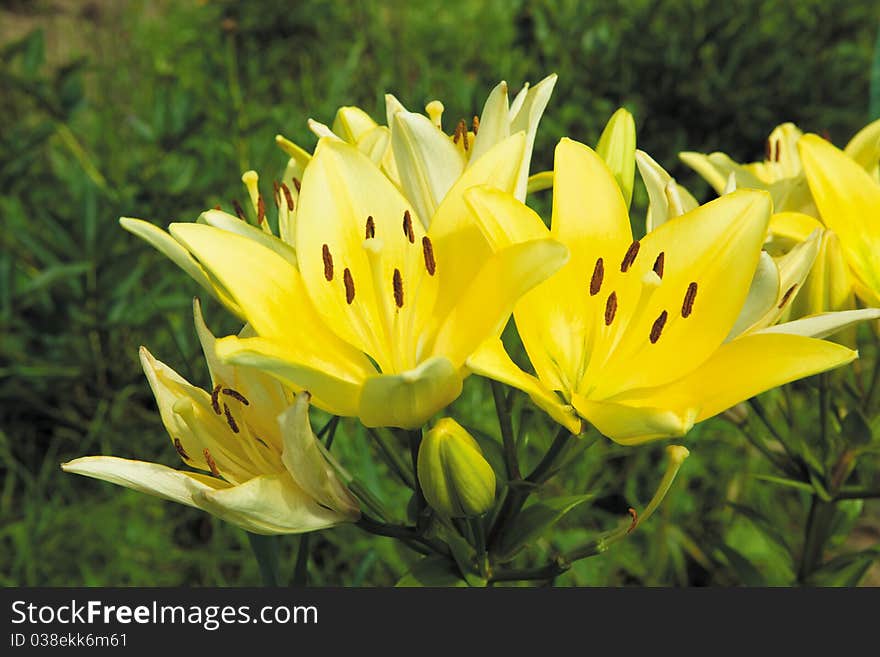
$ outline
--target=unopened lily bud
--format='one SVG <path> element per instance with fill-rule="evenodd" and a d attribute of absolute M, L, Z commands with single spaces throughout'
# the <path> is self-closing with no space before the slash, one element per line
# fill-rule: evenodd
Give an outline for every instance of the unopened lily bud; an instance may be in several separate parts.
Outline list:
<path fill-rule="evenodd" d="M 419 482 L 429 505 L 438 512 L 452 517 L 477 516 L 487 512 L 495 500 L 495 474 L 483 455 L 478 444 L 466 430 L 451 418 L 443 418 L 425 435 L 419 450 L 417 467 Z"/>

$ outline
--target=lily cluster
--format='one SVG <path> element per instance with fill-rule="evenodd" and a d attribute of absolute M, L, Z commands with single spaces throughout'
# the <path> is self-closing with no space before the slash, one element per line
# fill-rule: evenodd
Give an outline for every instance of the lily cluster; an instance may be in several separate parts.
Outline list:
<path fill-rule="evenodd" d="M 385 126 L 357 107 L 341 107 L 331 125 L 308 121 L 318 140 L 313 153 L 279 135 L 275 140 L 291 158 L 267 208 L 255 171 L 243 175 L 250 203 L 205 211 L 195 222 L 171 223 L 167 232 L 147 221 L 123 217 L 121 225 L 163 252 L 244 324 L 240 333 L 215 339 L 195 304 L 195 325 L 212 378 L 205 390 L 192 385 L 142 347 L 141 360 L 173 448 L 187 470 L 108 456 L 90 456 L 67 463 L 62 468 L 206 510 L 254 534 L 301 533 L 352 521 L 375 529 L 374 502 L 310 428 L 309 405 L 377 431 L 398 430 L 412 442 L 413 466 L 401 476 L 413 486 L 423 515 L 434 516 L 457 563 L 462 561 L 455 541 L 472 543 L 490 571 L 493 544 L 499 555 L 515 552 L 503 525 L 522 508 L 523 497 L 505 485 L 519 478 L 515 446 L 500 420 L 508 471 L 497 476 L 464 421 L 447 415 L 472 373 L 522 391 L 560 427 L 563 441 L 576 441 L 591 429 L 624 446 L 684 436 L 698 423 L 779 385 L 845 365 L 858 357 L 850 341 L 823 339 L 880 316 L 880 240 L 879 123 L 870 125 L 843 151 L 786 123 L 772 132 L 765 161 L 741 166 L 722 154 L 681 154 L 719 192 L 719 198 L 701 205 L 650 156 L 636 149 L 635 123 L 626 110 L 615 112 L 595 148 L 566 137 L 557 142 L 553 170 L 529 175 L 536 132 L 557 79 L 552 75 L 510 99 L 504 81 L 491 91 L 480 114 L 445 131 L 442 102 L 428 102 L 424 114 L 410 111 L 388 94 Z M 637 168 L 650 199 L 645 235 L 633 235 L 629 211 Z M 549 224 L 525 203 L 528 194 L 553 189 Z M 501 334 L 511 317 L 526 353 L 517 366 Z M 688 451 L 676 446 L 654 510 Z M 457 519 L 484 517 L 500 493 L 505 503 L 483 526 L 459 525 Z M 536 484 L 552 470 L 550 453 L 531 479 Z M 423 547 L 434 540 L 415 528 L 407 540 Z"/>

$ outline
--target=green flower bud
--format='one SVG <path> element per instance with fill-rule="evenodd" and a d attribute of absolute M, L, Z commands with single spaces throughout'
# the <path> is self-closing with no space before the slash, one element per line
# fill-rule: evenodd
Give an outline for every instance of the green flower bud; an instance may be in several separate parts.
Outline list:
<path fill-rule="evenodd" d="M 451 418 L 443 418 L 424 436 L 419 450 L 417 468 L 419 481 L 428 504 L 438 512 L 452 517 L 475 516 L 485 513 L 493 505 L 495 494 L 495 473 L 483 456 L 478 444 L 466 430 Z"/>

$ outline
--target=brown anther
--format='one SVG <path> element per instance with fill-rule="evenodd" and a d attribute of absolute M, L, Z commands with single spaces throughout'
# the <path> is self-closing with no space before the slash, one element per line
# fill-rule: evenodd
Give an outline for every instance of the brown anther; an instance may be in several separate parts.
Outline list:
<path fill-rule="evenodd" d="M 346 302 L 350 305 L 353 301 L 355 297 L 355 289 L 352 275 L 349 268 L 345 268 L 343 274 L 343 279 L 346 296 Z"/>
<path fill-rule="evenodd" d="M 220 473 L 214 460 L 209 450 L 206 447 L 203 451 L 203 454 L 212 474 L 219 477 Z"/>
<path fill-rule="evenodd" d="M 606 301 L 604 317 L 605 323 L 606 326 L 610 326 L 615 316 L 618 304 L 616 292 L 612 291 Z"/>
<path fill-rule="evenodd" d="M 231 411 L 228 405 L 224 403 L 223 408 L 225 416 L 227 423 L 232 431 L 237 434 L 240 430 L 232 415 Z"/>
<path fill-rule="evenodd" d="M 681 316 L 685 318 L 689 317 L 692 312 L 697 292 L 697 282 L 691 282 L 688 287 L 683 302 L 681 312 Z"/>
<path fill-rule="evenodd" d="M 221 389 L 221 384 L 217 384 L 212 390 L 211 399 L 211 404 L 215 414 L 220 415 L 221 413 L 218 397 Z"/>
<path fill-rule="evenodd" d="M 460 138 L 462 140 L 462 144 L 465 151 L 469 149 L 468 131 L 466 123 L 464 119 L 461 119 L 457 124 L 453 138 L 453 142 L 457 144 Z"/>
<path fill-rule="evenodd" d="M 604 263 L 603 258 L 599 257 L 595 264 L 593 273 L 590 281 L 589 292 L 591 296 L 595 296 L 600 291 L 604 276 Z"/>
<path fill-rule="evenodd" d="M 657 275 L 658 277 L 662 279 L 664 273 L 665 259 L 665 252 L 660 252 L 655 261 L 653 266 L 653 270 Z"/>
<path fill-rule="evenodd" d="M 283 194 L 284 194 L 287 205 L 288 211 L 291 212 L 294 210 L 294 201 L 291 192 L 289 188 L 286 184 L 282 183 L 280 186 Z"/>
<path fill-rule="evenodd" d="M 765 143 L 765 160 L 770 161 L 772 160 L 772 141 L 768 138 Z"/>
<path fill-rule="evenodd" d="M 794 284 L 788 288 L 781 299 L 778 305 L 779 309 L 783 308 L 790 299 L 797 288 L 797 284 Z"/>
<path fill-rule="evenodd" d="M 640 243 L 637 239 L 629 246 L 621 263 L 620 271 L 624 273 L 628 271 L 634 263 L 639 252 L 640 247 Z"/>
<path fill-rule="evenodd" d="M 301 188 L 301 181 L 297 178 L 294 177 L 292 180 L 294 186 L 297 192 L 300 192 Z"/>
<path fill-rule="evenodd" d="M 402 279 L 401 274 L 399 269 L 395 268 L 393 275 L 393 290 L 395 303 L 398 308 L 402 308 L 404 301 L 404 296 Z"/>
<path fill-rule="evenodd" d="M 365 239 L 370 239 L 375 237 L 375 225 L 374 220 L 372 216 L 368 216 L 366 220 L 365 233 Z"/>
<path fill-rule="evenodd" d="M 480 123 L 479 117 L 475 114 L 472 121 L 472 130 L 475 136 L 478 134 Z"/>
<path fill-rule="evenodd" d="M 777 140 L 775 143 L 774 154 L 774 161 L 779 162 L 781 159 L 781 141 Z"/>
<path fill-rule="evenodd" d="M 186 460 L 190 460 L 189 456 L 183 447 L 181 442 L 179 438 L 174 438 L 174 445 L 175 449 L 180 457 Z"/>
<path fill-rule="evenodd" d="M 650 341 L 653 345 L 658 341 L 665 326 L 668 316 L 667 310 L 663 310 L 656 320 L 654 322 L 650 334 Z"/>
<path fill-rule="evenodd" d="M 403 230 L 405 235 L 410 243 L 414 243 L 415 237 L 412 222 L 411 215 L 409 210 L 405 210 L 403 218 Z"/>
<path fill-rule="evenodd" d="M 246 216 L 243 209 L 241 205 L 237 200 L 233 199 L 232 204 L 236 214 L 241 221 L 246 221 Z"/>
<path fill-rule="evenodd" d="M 273 195 L 274 201 L 276 208 L 280 207 L 281 203 L 280 192 L 280 186 L 277 180 L 273 180 Z"/>
<path fill-rule="evenodd" d="M 627 530 L 627 534 L 631 533 L 637 527 L 638 523 L 638 513 L 633 507 L 628 508 L 628 512 L 631 517 L 631 522 L 630 526 Z"/>
<path fill-rule="evenodd" d="M 218 204 L 214 206 L 214 210 L 221 211 L 222 209 L 221 205 Z"/>
<path fill-rule="evenodd" d="M 258 210 L 257 214 L 258 222 L 261 224 L 265 222 L 266 218 L 265 204 L 262 195 L 258 195 Z"/>
<path fill-rule="evenodd" d="M 333 265 L 333 260 L 328 246 L 325 242 L 322 247 L 322 256 L 324 268 L 324 275 L 327 282 L 332 281 L 334 272 Z"/>
<path fill-rule="evenodd" d="M 422 241 L 424 260 L 427 272 L 432 276 L 435 274 L 436 268 L 436 263 L 434 257 L 433 249 L 431 241 L 428 236 L 423 236 Z"/>
<path fill-rule="evenodd" d="M 244 405 L 249 407 L 249 400 L 236 390 L 231 388 L 224 388 L 221 390 L 222 394 L 226 395 L 235 399 Z"/>

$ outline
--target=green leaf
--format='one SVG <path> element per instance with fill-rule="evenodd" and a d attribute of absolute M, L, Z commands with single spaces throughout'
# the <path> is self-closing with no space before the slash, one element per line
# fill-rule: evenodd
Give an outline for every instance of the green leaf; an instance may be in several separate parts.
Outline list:
<path fill-rule="evenodd" d="M 766 537 L 774 542 L 786 551 L 788 554 L 793 555 L 793 551 L 787 542 L 784 536 L 770 519 L 756 510 L 746 506 L 733 502 L 726 503 L 735 511 L 746 518 Z"/>
<path fill-rule="evenodd" d="M 455 564 L 447 559 L 438 555 L 429 555 L 420 560 L 396 583 L 396 587 L 468 587 L 467 583 L 462 577 Z"/>
<path fill-rule="evenodd" d="M 542 535 L 552 527 L 575 507 L 592 498 L 592 493 L 583 495 L 558 497 L 544 499 L 534 503 L 524 509 L 513 521 L 502 537 L 498 556 L 502 560 L 509 560 L 521 549 L 529 543 Z"/>
<path fill-rule="evenodd" d="M 766 586 L 767 583 L 764 577 L 751 562 L 738 551 L 726 545 L 720 545 L 718 549 L 729 566 L 734 572 L 742 583 L 747 586 Z"/>
<path fill-rule="evenodd" d="M 880 556 L 880 550 L 873 548 L 859 552 L 839 556 L 826 563 L 812 573 L 809 579 L 809 583 L 815 586 L 829 586 L 852 587 L 858 584 L 872 565 Z"/>
<path fill-rule="evenodd" d="M 869 444 L 873 438 L 871 429 L 864 415 L 857 409 L 852 409 L 842 421 L 841 432 L 842 437 L 852 446 L 861 446 Z"/>
<path fill-rule="evenodd" d="M 810 484 L 800 481 L 776 476 L 755 474 L 751 476 L 755 479 L 782 486 L 796 489 L 808 493 L 812 494 L 815 492 L 814 488 Z"/>

